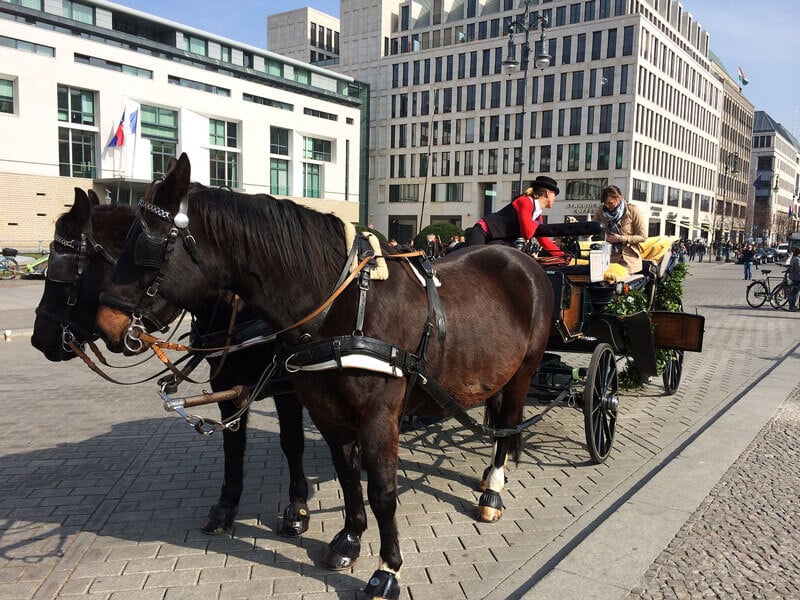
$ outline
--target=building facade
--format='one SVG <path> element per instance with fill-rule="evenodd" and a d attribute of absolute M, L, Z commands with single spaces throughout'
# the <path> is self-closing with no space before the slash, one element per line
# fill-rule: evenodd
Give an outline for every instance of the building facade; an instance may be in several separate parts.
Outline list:
<path fill-rule="evenodd" d="M 749 191 L 751 199 L 748 217 L 748 229 L 750 234 L 757 242 L 772 245 L 786 241 L 791 233 L 799 230 L 797 216 L 797 203 L 800 180 L 800 142 L 782 125 L 774 120 L 765 111 L 755 111 L 753 132 L 753 153 L 749 174 L 752 184 Z"/>
<path fill-rule="evenodd" d="M 601 187 L 614 183 L 643 210 L 651 234 L 709 237 L 717 196 L 723 85 L 711 70 L 708 35 L 679 2 L 660 0 L 530 0 L 466 0 L 462 2 L 374 0 L 350 0 L 341 3 L 339 65 L 334 69 L 367 81 L 371 89 L 371 119 L 368 209 L 375 227 L 402 242 L 431 222 L 446 221 L 465 227 L 510 201 L 519 190 L 520 168 L 523 184 L 543 172 L 559 180 L 563 192 L 548 218 L 559 222 L 569 215 L 587 220 L 596 209 Z M 532 59 L 526 72 L 505 73 L 509 24 L 526 19 L 511 39 L 518 55 L 527 28 L 533 53 L 543 49 L 551 56 L 549 67 L 535 70 Z M 538 48 L 541 22 L 546 23 L 544 47 Z"/>
<path fill-rule="evenodd" d="M 339 59 L 339 48 L 340 38 L 339 19 L 308 7 L 267 16 L 267 48 L 284 56 L 312 64 L 323 66 L 337 64 Z"/>
<path fill-rule="evenodd" d="M 162 175 L 170 157 L 186 152 L 192 161 L 193 180 L 212 186 L 226 186 L 248 193 L 267 193 L 296 200 L 355 223 L 361 219 L 362 143 L 366 143 L 365 88 L 353 78 L 104 1 L 28 0 L 14 3 L 2 0 L 0 6 L 0 178 L 4 191 L 0 221 L 0 243 L 28 248 L 51 239 L 55 219 L 72 203 L 73 187 L 91 188 L 108 201 L 134 203 L 150 182 Z"/>
<path fill-rule="evenodd" d="M 710 53 L 712 71 L 722 83 L 724 96 L 722 105 L 716 203 L 708 226 L 714 233 L 713 240 L 729 240 L 735 243 L 741 243 L 747 236 L 748 192 L 751 186 L 750 168 L 753 139 L 754 105 L 743 96 L 741 87 L 724 67 L 718 57 Z"/>

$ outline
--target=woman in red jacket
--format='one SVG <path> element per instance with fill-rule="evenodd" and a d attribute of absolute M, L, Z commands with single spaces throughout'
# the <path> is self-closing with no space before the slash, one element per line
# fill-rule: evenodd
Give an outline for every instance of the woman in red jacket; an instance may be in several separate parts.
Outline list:
<path fill-rule="evenodd" d="M 548 237 L 536 237 L 536 231 L 542 222 L 541 218 L 542 210 L 551 208 L 560 192 L 556 181 L 550 177 L 538 176 L 525 193 L 497 212 L 485 215 L 467 233 L 466 241 L 468 246 L 481 245 L 494 242 L 502 242 L 513 245 L 518 238 L 530 239 L 535 236 L 540 246 L 552 255 L 564 254 Z"/>

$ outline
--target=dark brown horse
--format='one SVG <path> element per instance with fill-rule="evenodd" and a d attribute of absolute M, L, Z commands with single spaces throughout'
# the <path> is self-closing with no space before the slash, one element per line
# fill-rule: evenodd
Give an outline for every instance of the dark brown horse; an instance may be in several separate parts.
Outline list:
<path fill-rule="evenodd" d="M 531 376 L 537 371 L 549 335 L 553 293 L 543 270 L 528 256 L 510 247 L 468 248 L 437 262 L 441 309 L 432 311 L 426 292 L 403 260 L 387 260 L 388 280 L 348 285 L 326 312 L 285 333 L 283 359 L 292 366 L 299 352 L 318 341 L 330 348 L 334 365 L 345 359 L 335 349 L 357 342 L 369 345 L 375 339 L 393 349 L 387 354 L 413 357 L 428 367 L 425 377 L 435 377 L 456 404 L 466 408 L 486 402 L 486 421 L 499 428 L 511 428 L 520 423 Z M 149 188 L 116 267 L 109 293 L 119 300 L 150 310 L 151 295 L 164 298 L 175 306 L 190 306 L 212 287 L 236 290 L 257 313 L 279 330 L 286 328 L 314 313 L 332 293 L 349 261 L 343 223 L 336 217 L 264 195 L 248 195 L 190 185 L 190 165 L 185 153 L 173 164 L 163 182 Z M 438 404 L 417 385 L 408 391 L 411 370 L 392 375 L 359 368 L 335 368 L 327 371 L 297 372 L 290 375 L 298 396 L 328 444 L 344 496 L 345 524 L 329 545 L 323 564 L 331 569 L 348 568 L 356 558 L 367 522 L 360 480 L 360 468 L 367 470 L 367 495 L 380 530 L 380 565 L 366 587 L 368 595 L 394 599 L 400 594 L 396 576 L 402 564 L 395 518 L 397 495 L 398 423 L 402 413 L 443 414 Z M 479 499 L 478 518 L 489 522 L 501 517 L 504 468 L 509 451 L 518 458 L 520 434 L 496 438 L 494 456 L 485 478 L 486 490 Z M 97 322 L 109 344 L 118 346 L 138 330 L 130 315 L 109 307 L 101 307 Z M 385 244 L 383 254 L 393 253 Z"/>
<path fill-rule="evenodd" d="M 113 267 L 135 215 L 131 206 L 100 206 L 96 194 L 76 188 L 73 207 L 57 220 L 49 267 L 42 297 L 36 311 L 32 344 L 51 361 L 66 361 L 78 357 L 68 344 L 71 340 L 80 346 L 97 338 L 95 323 L 101 292 L 110 279 Z M 273 394 L 279 418 L 281 447 L 288 461 L 290 477 L 289 502 L 285 508 L 279 530 L 282 535 L 299 536 L 307 529 L 309 518 L 307 505 L 308 487 L 302 464 L 304 441 L 302 426 L 302 408 L 293 393 L 285 393 L 285 389 L 274 385 L 267 391 Z M 201 527 L 203 532 L 211 534 L 225 532 L 233 524 L 243 489 L 247 420 L 245 411 L 236 429 L 225 428 L 222 435 L 225 458 L 224 479 L 219 499 L 211 508 Z M 207 358 L 212 375 L 211 388 L 216 391 L 239 385 L 254 386 L 264 366 L 272 361 L 275 347 L 273 343 L 245 347 L 229 355 L 220 367 L 220 357 Z M 193 306 L 192 346 L 201 346 L 200 340 L 207 340 L 206 347 L 223 345 L 227 334 L 232 308 L 225 295 L 213 293 Z M 260 322 L 247 308 L 239 311 L 234 332 L 243 328 L 252 332 Z M 180 312 L 165 305 L 162 299 L 157 299 L 156 310 L 162 314 L 164 324 L 170 321 Z M 230 400 L 219 404 L 223 421 L 239 410 Z M 150 323 L 151 329 L 161 324 Z"/>

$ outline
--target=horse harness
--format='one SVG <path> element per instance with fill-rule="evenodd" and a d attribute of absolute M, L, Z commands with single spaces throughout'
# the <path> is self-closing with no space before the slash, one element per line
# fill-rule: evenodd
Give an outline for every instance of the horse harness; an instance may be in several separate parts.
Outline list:
<path fill-rule="evenodd" d="M 441 359 L 434 373 L 428 373 L 427 351 L 434 326 L 437 330 L 443 360 L 446 332 L 445 313 L 436 287 L 438 282 L 434 269 L 422 252 L 382 255 L 384 259 L 407 259 L 426 289 L 428 304 L 428 315 L 419 344 L 413 353 L 378 339 L 362 335 L 371 272 L 376 265 L 376 257 L 365 235 L 357 235 L 333 292 L 323 305 L 308 316 L 272 335 L 271 340 L 321 315 L 312 332 L 303 334 L 297 343 L 284 346 L 264 372 L 240 410 L 229 418 L 205 428 L 206 420 L 184 413 L 182 399 L 171 398 L 162 388 L 160 394 L 167 410 L 176 410 L 200 432 L 208 435 L 218 429 L 229 428 L 232 421 L 237 423 L 252 401 L 261 394 L 276 372 L 279 364 L 289 373 L 353 368 L 375 371 L 397 377 L 409 376 L 404 402 L 408 401 L 414 387 L 418 385 L 450 415 L 476 434 L 497 438 L 515 435 L 539 419 L 540 415 L 511 428 L 493 428 L 477 423 L 436 379 L 443 368 Z M 145 294 L 146 299 L 155 296 L 166 273 L 168 264 L 178 237 L 182 237 L 184 246 L 207 280 L 194 238 L 189 231 L 188 198 L 188 194 L 181 200 L 179 212 L 173 217 L 169 211 L 141 200 L 131 233 L 138 222 L 142 230 L 135 242 L 134 260 L 139 267 L 158 269 Z M 358 301 L 352 334 L 311 341 L 320 326 L 332 303 L 354 278 L 357 278 Z M 131 311 L 132 304 L 103 294 L 102 302 L 131 312 L 133 320 L 127 334 L 139 343 L 148 343 L 155 348 L 161 341 L 146 333 L 142 320 L 144 299 Z M 166 238 L 151 235 L 142 217 L 146 210 L 171 224 Z M 350 271 L 354 256 L 358 261 L 358 266 Z"/>
<path fill-rule="evenodd" d="M 76 304 L 82 278 L 89 259 L 89 247 L 113 267 L 117 262 L 94 237 L 91 228 L 91 223 L 87 223 L 86 228 L 82 231 L 80 239 L 66 239 L 56 234 L 50 245 L 46 278 L 51 282 L 69 284 L 69 292 L 61 314 L 56 314 L 42 307 L 36 307 L 36 315 L 60 325 L 62 332 L 62 348 L 67 352 L 74 351 L 71 346 L 89 344 L 95 349 L 93 342 L 98 336 L 96 332 L 87 332 L 71 319 L 72 310 Z M 71 252 L 57 252 L 56 243 L 73 251 Z"/>

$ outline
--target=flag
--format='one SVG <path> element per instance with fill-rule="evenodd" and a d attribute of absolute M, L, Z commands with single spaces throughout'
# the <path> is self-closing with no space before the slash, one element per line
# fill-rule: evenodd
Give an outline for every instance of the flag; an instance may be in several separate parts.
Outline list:
<path fill-rule="evenodd" d="M 129 120 L 129 131 L 134 135 L 137 133 L 139 112 L 137 108 L 130 113 Z"/>
<path fill-rule="evenodd" d="M 749 82 L 746 77 L 743 71 L 741 66 L 739 66 L 738 69 L 738 78 L 741 85 L 747 85 Z"/>
<path fill-rule="evenodd" d="M 110 141 L 107 147 L 111 148 L 115 148 L 122 147 L 124 143 L 125 133 L 124 135 L 125 114 L 124 110 L 118 126 L 116 130 L 114 135 Z"/>

